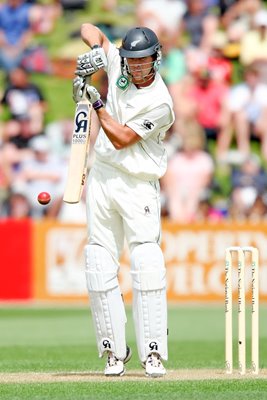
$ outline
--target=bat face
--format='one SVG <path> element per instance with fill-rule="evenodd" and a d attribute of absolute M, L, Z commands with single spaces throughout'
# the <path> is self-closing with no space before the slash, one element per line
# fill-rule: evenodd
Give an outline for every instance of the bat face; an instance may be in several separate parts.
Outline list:
<path fill-rule="evenodd" d="M 89 115 L 90 109 L 89 111 L 88 103 L 78 102 L 75 117 L 75 125 L 73 134 L 72 143 L 75 144 L 79 143 L 83 144 L 85 143 L 87 138 L 88 126 L 90 122 L 89 119 Z"/>
<path fill-rule="evenodd" d="M 78 203 L 80 200 L 83 188 L 84 187 L 87 173 L 87 160 L 89 149 L 91 122 L 91 116 L 92 106 L 88 100 L 84 99 L 77 104 L 74 120 L 74 127 L 73 131 L 69 166 L 67 182 L 66 188 L 64 194 L 63 200 L 68 203 Z"/>

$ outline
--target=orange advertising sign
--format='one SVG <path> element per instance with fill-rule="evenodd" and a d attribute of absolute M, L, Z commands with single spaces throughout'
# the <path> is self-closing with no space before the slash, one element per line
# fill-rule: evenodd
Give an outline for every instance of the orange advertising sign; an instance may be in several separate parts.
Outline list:
<path fill-rule="evenodd" d="M 261 300 L 267 300 L 267 225 L 255 225 L 226 223 L 217 225 L 213 224 L 175 225 L 163 220 L 162 246 L 167 270 L 167 292 L 169 301 L 179 302 L 196 301 L 224 301 L 224 260 L 226 246 L 254 246 L 259 249 L 260 261 L 260 294 Z M 88 301 L 85 279 L 84 248 L 87 239 L 85 225 L 70 225 L 46 221 L 35 224 L 34 295 L 36 299 Z M 122 292 L 126 302 L 131 301 L 131 281 L 128 250 L 126 246 L 122 258 L 119 278 Z M 250 293 L 251 277 L 251 271 L 248 258 L 246 272 L 246 292 Z M 237 271 L 234 270 L 233 289 L 237 292 Z"/>

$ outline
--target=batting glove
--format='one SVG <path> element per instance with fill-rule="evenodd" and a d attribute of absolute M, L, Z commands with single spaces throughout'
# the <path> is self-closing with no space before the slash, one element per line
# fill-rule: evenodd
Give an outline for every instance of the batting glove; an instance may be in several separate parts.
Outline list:
<path fill-rule="evenodd" d="M 107 64 L 107 60 L 106 55 L 103 48 L 99 46 L 95 45 L 97 46 L 93 46 L 92 50 L 79 56 L 78 55 L 75 74 L 83 77 L 91 75 L 98 71 L 99 69 L 104 68 Z"/>
<path fill-rule="evenodd" d="M 86 88 L 86 92 L 87 96 L 93 107 L 96 110 L 104 106 L 103 102 L 101 99 L 100 93 L 97 90 L 94 86 L 91 86 L 87 85 Z"/>
<path fill-rule="evenodd" d="M 77 76 L 73 81 L 73 100 L 77 103 L 82 100 L 83 96 L 83 94 L 85 87 L 85 79 L 79 76 Z"/>

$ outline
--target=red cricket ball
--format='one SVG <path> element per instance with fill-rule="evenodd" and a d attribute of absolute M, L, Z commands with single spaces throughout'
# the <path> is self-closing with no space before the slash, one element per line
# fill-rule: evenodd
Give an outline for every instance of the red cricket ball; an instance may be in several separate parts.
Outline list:
<path fill-rule="evenodd" d="M 51 199 L 51 197 L 49 193 L 47 192 L 42 192 L 40 193 L 39 193 L 38 197 L 38 201 L 40 204 L 45 205 L 49 203 Z"/>

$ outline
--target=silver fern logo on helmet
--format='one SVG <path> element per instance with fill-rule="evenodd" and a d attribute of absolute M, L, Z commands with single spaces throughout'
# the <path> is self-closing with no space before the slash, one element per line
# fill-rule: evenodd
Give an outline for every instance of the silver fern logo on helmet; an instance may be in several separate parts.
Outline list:
<path fill-rule="evenodd" d="M 132 48 L 136 47 L 137 44 L 141 42 L 141 40 L 136 40 L 132 42 L 131 43 L 130 45 L 131 47 Z"/>

